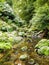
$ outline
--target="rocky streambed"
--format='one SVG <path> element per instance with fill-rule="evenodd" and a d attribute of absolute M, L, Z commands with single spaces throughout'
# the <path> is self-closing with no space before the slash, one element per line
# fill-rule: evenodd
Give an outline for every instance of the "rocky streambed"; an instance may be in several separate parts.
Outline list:
<path fill-rule="evenodd" d="M 37 54 L 35 51 L 35 46 L 34 48 L 35 44 L 34 45 L 35 41 L 34 42 L 34 43 L 30 41 L 27 40 L 29 39 L 23 39 L 21 42 L 14 44 L 12 49 L 10 50 L 8 51 L 10 52 L 3 51 L 5 52 L 0 53 L 0 64 L 3 65 L 49 65 L 49 56 L 41 55 Z"/>

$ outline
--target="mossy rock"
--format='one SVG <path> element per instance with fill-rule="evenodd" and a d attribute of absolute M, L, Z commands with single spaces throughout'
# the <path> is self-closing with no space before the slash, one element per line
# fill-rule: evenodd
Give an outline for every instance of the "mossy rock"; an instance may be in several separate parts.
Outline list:
<path fill-rule="evenodd" d="M 45 39 L 42 39 L 42 41 L 41 39 L 35 47 L 37 51 L 35 51 L 39 54 L 49 56 L 49 40 Z"/>
<path fill-rule="evenodd" d="M 24 54 L 20 56 L 19 59 L 22 60 L 26 60 L 30 57 L 26 54 Z"/>

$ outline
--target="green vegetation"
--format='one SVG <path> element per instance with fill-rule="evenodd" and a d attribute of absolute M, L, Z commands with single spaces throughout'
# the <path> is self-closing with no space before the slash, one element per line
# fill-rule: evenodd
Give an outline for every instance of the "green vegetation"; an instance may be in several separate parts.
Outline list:
<path fill-rule="evenodd" d="M 34 8 L 33 4 L 35 0 L 15 0 L 14 6 L 16 9 L 17 14 L 23 19 L 23 20 L 28 21 L 32 18 L 34 12 Z M 17 6 L 16 4 L 17 1 Z"/>
<path fill-rule="evenodd" d="M 5 49 L 5 50 L 13 48 L 11 47 L 13 46 L 9 43 L 4 42 L 0 42 L 0 49 Z"/>
<path fill-rule="evenodd" d="M 49 40 L 45 39 L 42 39 L 42 41 L 41 39 L 35 47 L 37 51 L 38 54 L 42 54 L 47 56 L 48 54 L 49 56 Z"/>
<path fill-rule="evenodd" d="M 43 5 L 43 6 L 38 8 L 38 10 L 37 10 L 35 15 L 32 19 L 31 21 L 32 23 L 32 29 L 35 30 L 42 30 L 47 28 L 48 30 L 49 28 L 49 21 L 48 23 L 49 19 L 48 16 L 49 18 L 49 9 L 48 4 L 47 4 Z M 34 21 L 34 22 L 33 23 L 33 21 Z"/>
<path fill-rule="evenodd" d="M 7 61 L 8 62 L 9 60 L 9 63 L 9 65 L 14 65 L 15 62 L 16 64 L 17 65 L 30 65 L 35 64 L 33 65 L 38 65 L 37 61 L 41 63 L 38 64 L 43 65 L 47 65 L 45 64 L 49 65 L 49 64 L 45 63 L 43 63 L 46 61 L 47 63 L 47 60 L 43 60 L 45 61 L 43 62 L 42 60 L 40 61 L 41 60 L 37 59 L 38 56 L 38 59 L 40 54 L 41 55 L 43 56 L 40 57 L 43 57 L 44 54 L 44 58 L 45 56 L 49 56 L 49 0 L 0 0 L 0 54 L 2 54 L 4 55 L 0 57 L 0 64 L 3 65 L 8 65 Z M 37 50 L 36 51 L 36 52 L 33 51 Z M 14 63 L 12 64 L 10 64 L 10 63 Z M 43 59 L 41 58 L 40 58 L 40 59 Z M 23 62 L 24 61 L 26 62 Z"/>

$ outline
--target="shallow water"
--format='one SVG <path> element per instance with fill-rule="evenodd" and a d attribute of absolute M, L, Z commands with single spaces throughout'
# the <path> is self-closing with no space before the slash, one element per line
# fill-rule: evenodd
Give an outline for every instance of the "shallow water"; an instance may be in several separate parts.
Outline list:
<path fill-rule="evenodd" d="M 23 40 L 23 41 L 17 44 L 13 45 L 13 49 L 9 50 L 10 51 L 6 53 L 6 52 L 0 54 L 0 64 L 3 65 L 36 65 L 40 64 L 38 65 L 49 65 L 49 57 L 44 56 L 40 55 L 37 54 L 34 50 L 35 50 L 34 47 L 36 42 L 35 41 L 33 42 L 28 41 L 30 42 L 27 41 L 29 40 Z M 27 59 L 23 60 L 20 60 L 20 56 L 23 55 L 26 54 L 28 55 Z M 28 60 L 32 59 L 35 61 L 33 62 L 35 63 L 31 64 L 32 63 Z M 27 48 L 26 47 L 28 48 L 22 51 L 21 48 L 25 48 L 23 47 Z M 37 64 L 37 63 L 38 63 L 38 64 Z"/>

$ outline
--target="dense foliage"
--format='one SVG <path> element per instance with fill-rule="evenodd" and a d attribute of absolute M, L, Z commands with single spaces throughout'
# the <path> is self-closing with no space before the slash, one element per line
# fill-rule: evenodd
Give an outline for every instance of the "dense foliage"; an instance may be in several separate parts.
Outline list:
<path fill-rule="evenodd" d="M 13 59 L 10 58 L 10 60 L 14 61 L 16 60 L 14 59 L 16 55 L 17 58 L 16 59 L 19 59 L 19 61 L 18 60 L 16 64 L 17 65 L 19 65 L 19 63 L 18 63 L 21 59 L 22 62 L 23 60 L 27 61 L 28 64 L 25 65 L 36 65 L 36 63 L 38 64 L 39 63 L 35 62 L 33 58 L 32 58 L 34 54 L 32 53 L 37 53 L 34 55 L 38 54 L 36 55 L 40 54 L 39 55 L 49 56 L 49 0 L 0 0 L 0 53 L 6 52 L 4 53 L 5 55 L 2 59 L 1 57 L 0 63 L 1 63 L 5 62 L 6 60 L 4 59 L 8 59 L 9 60 L 9 57 L 13 57 L 11 58 Z M 6 62 L 4 65 L 7 65 Z M 4 61 L 1 60 L 3 59 Z M 26 64 L 21 64 L 24 65 Z M 43 65 L 45 64 L 40 64 Z M 17 55 L 18 53 L 18 57 Z M 0 64 L 2 65 L 4 64 Z M 11 65 L 10 63 L 9 65 Z M 12 65 L 14 65 L 13 63 Z M 35 45 L 36 44 L 38 45 Z M 37 52 L 34 52 L 35 51 Z"/>
<path fill-rule="evenodd" d="M 16 10 L 17 13 L 23 20 L 28 21 L 32 18 L 34 12 L 34 8 L 33 4 L 35 0 L 16 0 L 16 2 L 14 3 Z M 17 1 L 17 5 L 16 3 Z"/>

